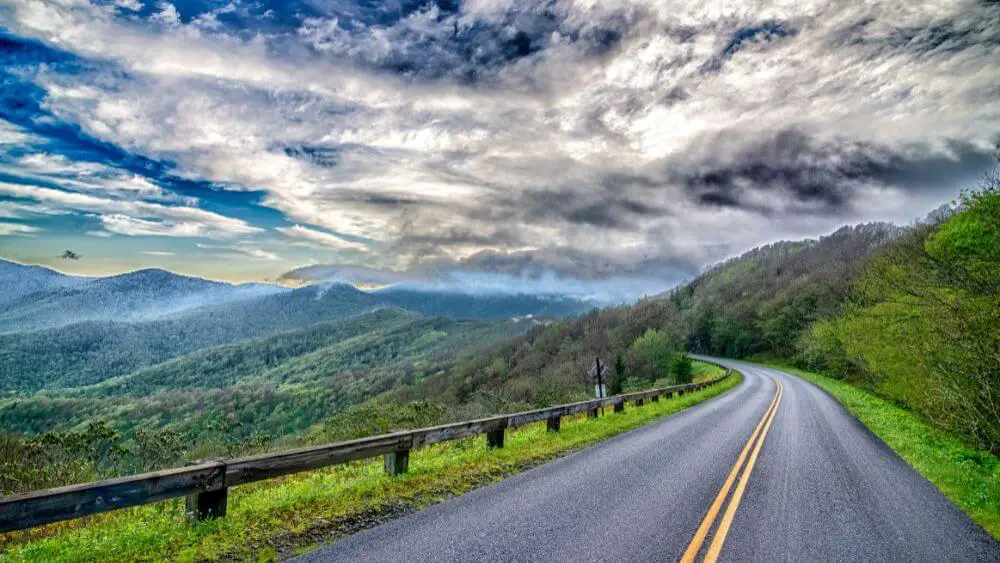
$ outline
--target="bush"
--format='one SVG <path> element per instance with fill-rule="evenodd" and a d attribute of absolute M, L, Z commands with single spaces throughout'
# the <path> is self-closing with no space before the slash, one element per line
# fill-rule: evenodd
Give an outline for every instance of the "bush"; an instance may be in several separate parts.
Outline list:
<path fill-rule="evenodd" d="M 669 376 L 671 366 L 677 347 L 672 336 L 665 331 L 660 331 L 656 329 L 648 329 L 632 343 L 628 353 L 631 374 L 648 382 L 664 377 Z"/>

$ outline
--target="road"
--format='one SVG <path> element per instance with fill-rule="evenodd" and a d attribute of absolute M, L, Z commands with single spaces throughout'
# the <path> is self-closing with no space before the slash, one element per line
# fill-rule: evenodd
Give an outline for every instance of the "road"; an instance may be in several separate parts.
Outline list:
<path fill-rule="evenodd" d="M 1000 561 L 1000 545 L 823 391 L 804 380 L 777 370 L 736 361 L 718 360 L 745 373 L 744 381 L 731 391 L 675 415 L 414 514 L 359 533 L 301 556 L 297 561 L 675 561 L 687 556 L 686 560 L 755 561 Z"/>

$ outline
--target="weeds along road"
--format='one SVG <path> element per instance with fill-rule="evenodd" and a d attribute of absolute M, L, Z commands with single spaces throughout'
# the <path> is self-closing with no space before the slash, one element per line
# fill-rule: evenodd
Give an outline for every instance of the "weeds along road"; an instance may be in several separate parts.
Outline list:
<path fill-rule="evenodd" d="M 677 561 L 964 561 L 1000 561 L 1000 545 L 830 397 L 808 382 L 780 371 L 736 361 L 717 360 L 744 373 L 744 382 L 729 392 L 667 418 L 500 482 L 305 554 L 298 561 Z"/>

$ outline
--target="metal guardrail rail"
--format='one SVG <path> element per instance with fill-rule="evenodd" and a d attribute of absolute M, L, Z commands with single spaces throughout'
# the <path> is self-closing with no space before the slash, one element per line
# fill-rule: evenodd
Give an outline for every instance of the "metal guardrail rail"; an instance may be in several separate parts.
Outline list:
<path fill-rule="evenodd" d="M 489 447 L 503 447 L 504 431 L 537 422 L 546 421 L 548 430 L 558 432 L 561 417 L 587 412 L 590 417 L 596 418 L 598 409 L 609 406 L 620 413 L 629 400 L 639 407 L 647 400 L 653 401 L 702 389 L 725 379 L 733 371 L 728 369 L 725 374 L 709 381 L 661 388 L 510 414 L 413 430 L 403 431 L 353 440 L 238 458 L 223 458 L 178 468 L 0 497 L 0 532 L 8 532 L 183 496 L 187 497 L 187 511 L 193 520 L 225 516 L 228 489 L 234 486 L 377 456 L 385 456 L 385 467 L 391 476 L 406 472 L 410 450 L 435 443 L 486 434 Z"/>

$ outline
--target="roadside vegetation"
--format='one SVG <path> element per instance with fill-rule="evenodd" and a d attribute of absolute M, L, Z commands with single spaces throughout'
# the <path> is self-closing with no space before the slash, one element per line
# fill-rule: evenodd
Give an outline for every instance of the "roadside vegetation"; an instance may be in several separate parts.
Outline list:
<path fill-rule="evenodd" d="M 775 366 L 800 376 L 823 388 L 910 464 L 996 539 L 1000 540 L 1000 458 L 988 452 L 972 448 L 953 436 L 934 427 L 913 412 L 882 398 L 841 381 L 785 365 L 775 364 Z"/>
<path fill-rule="evenodd" d="M 943 223 L 916 227 L 880 256 L 861 276 L 839 314 L 815 323 L 799 340 L 798 363 L 861 386 L 916 411 L 935 426 L 950 431 L 976 447 L 1000 454 L 1000 176 L 993 176 L 984 190 L 965 195 L 959 201 L 959 212 Z"/>
<path fill-rule="evenodd" d="M 638 407 L 628 406 L 625 411 L 590 420 L 583 416 L 564 419 L 559 433 L 549 433 L 541 423 L 508 432 L 504 449 L 488 449 L 482 437 L 444 443 L 412 452 L 409 472 L 395 478 L 387 477 L 379 459 L 359 462 L 237 487 L 230 492 L 228 517 L 191 525 L 184 519 L 182 501 L 176 500 L 0 536 L 3 559 L 11 561 L 114 561 L 248 559 L 268 560 L 283 557 L 441 501 L 669 415 L 727 391 L 737 385 L 743 377 L 739 373 L 708 389 Z M 701 366 L 701 372 L 719 373 Z"/>

